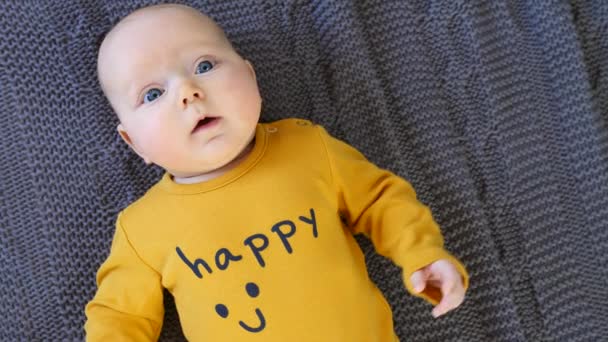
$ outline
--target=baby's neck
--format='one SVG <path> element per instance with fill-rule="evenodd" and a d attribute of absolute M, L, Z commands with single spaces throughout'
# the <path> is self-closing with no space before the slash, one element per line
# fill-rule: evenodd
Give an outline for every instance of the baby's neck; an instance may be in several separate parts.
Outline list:
<path fill-rule="evenodd" d="M 231 170 L 240 164 L 249 154 L 253 148 L 255 141 L 255 137 L 243 150 L 238 156 L 231 161 L 225 165 L 215 170 L 198 175 L 187 177 L 180 177 L 172 176 L 175 183 L 182 184 L 191 184 L 203 182 L 211 180 L 220 176 Z"/>

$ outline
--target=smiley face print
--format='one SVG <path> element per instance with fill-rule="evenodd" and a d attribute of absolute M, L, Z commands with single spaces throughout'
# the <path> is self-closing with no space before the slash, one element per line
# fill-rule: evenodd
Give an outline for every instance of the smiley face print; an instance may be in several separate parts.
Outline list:
<path fill-rule="evenodd" d="M 262 331 L 266 326 L 266 321 L 264 316 L 260 309 L 256 307 L 255 312 L 257 316 L 257 322 L 251 325 L 241 320 L 237 323 L 245 330 L 252 333 L 257 333 Z M 258 285 L 252 282 L 250 282 L 245 285 L 245 289 L 249 297 L 254 298 L 259 297 L 260 291 Z M 227 318 L 229 315 L 229 311 L 226 305 L 220 303 L 215 306 L 215 310 L 218 315 L 223 318 Z"/>

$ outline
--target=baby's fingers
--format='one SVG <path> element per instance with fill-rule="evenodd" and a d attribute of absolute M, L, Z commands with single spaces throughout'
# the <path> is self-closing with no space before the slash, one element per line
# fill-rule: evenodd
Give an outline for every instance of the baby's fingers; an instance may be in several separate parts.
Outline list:
<path fill-rule="evenodd" d="M 453 281 L 444 283 L 441 288 L 442 294 L 442 298 L 439 304 L 432 310 L 432 315 L 436 318 L 456 308 L 461 305 L 464 300 L 465 291 L 461 283 L 457 281 Z"/>
<path fill-rule="evenodd" d="M 423 291 L 426 287 L 426 282 L 427 282 L 425 274 L 423 271 L 415 271 L 410 278 L 413 288 L 416 293 L 419 293 Z"/>

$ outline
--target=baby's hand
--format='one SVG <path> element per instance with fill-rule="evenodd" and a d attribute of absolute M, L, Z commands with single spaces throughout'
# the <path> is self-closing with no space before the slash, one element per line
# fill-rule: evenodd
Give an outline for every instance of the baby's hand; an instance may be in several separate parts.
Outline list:
<path fill-rule="evenodd" d="M 439 260 L 413 273 L 410 279 L 415 292 L 422 292 L 428 286 L 435 287 L 441 291 L 442 297 L 440 302 L 433 308 L 432 315 L 436 318 L 458 307 L 464 300 L 465 291 L 462 278 L 454 265 L 450 262 L 446 260 Z"/>

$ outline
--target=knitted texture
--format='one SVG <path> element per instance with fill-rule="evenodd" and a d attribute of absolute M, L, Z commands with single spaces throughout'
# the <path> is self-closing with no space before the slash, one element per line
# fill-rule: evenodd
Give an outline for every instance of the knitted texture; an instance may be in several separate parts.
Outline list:
<path fill-rule="evenodd" d="M 371 276 L 385 294 L 394 310 L 395 330 L 403 341 L 603 341 L 608 337 L 608 61 L 608 2 L 601 0 L 571 1 L 501 0 L 311 0 L 193 1 L 181 1 L 204 11 L 219 22 L 240 52 L 254 64 L 264 100 L 263 122 L 292 116 L 310 119 L 361 150 L 370 160 L 407 178 L 415 186 L 421 200 L 432 208 L 445 236 L 447 248 L 464 261 L 471 274 L 471 287 L 462 308 L 438 320 L 431 318 L 429 305 L 405 293 L 399 269 L 375 253 L 367 240 L 361 238 Z M 161 169 L 145 166 L 116 135 L 117 121 L 96 80 L 96 51 L 105 32 L 124 15 L 154 0 L 98 1 L 5 0 L 0 3 L 0 172 L 0 341 L 78 341 L 83 339 L 84 307 L 95 291 L 95 272 L 108 253 L 117 213 L 144 193 L 161 175 Z M 183 341 L 172 298 L 167 294 L 163 341 Z"/>

